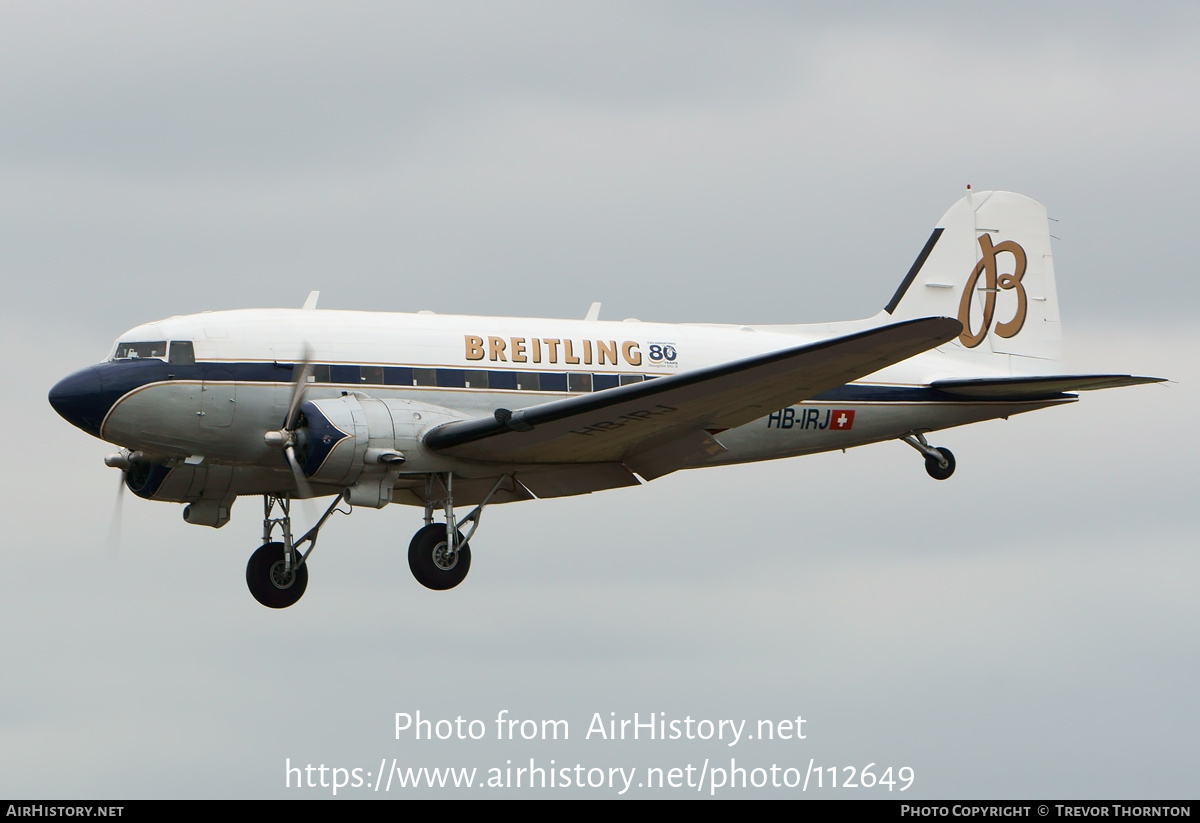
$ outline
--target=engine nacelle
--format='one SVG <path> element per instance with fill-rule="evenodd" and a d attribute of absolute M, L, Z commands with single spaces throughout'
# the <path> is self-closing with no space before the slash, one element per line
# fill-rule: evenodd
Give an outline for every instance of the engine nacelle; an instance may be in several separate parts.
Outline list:
<path fill-rule="evenodd" d="M 229 521 L 230 511 L 237 494 L 237 466 L 193 464 L 176 460 L 165 462 L 153 462 L 136 453 L 122 456 L 124 465 L 123 478 L 126 485 L 134 494 L 144 499 L 188 503 L 183 513 L 184 520 L 191 524 L 220 528 Z M 118 461 L 105 459 L 109 465 L 121 465 Z"/>
<path fill-rule="evenodd" d="M 346 392 L 341 397 L 307 401 L 300 406 L 300 421 L 297 430 L 298 459 L 305 475 L 316 482 L 346 487 L 350 504 L 380 508 L 391 501 L 392 488 L 404 464 L 420 454 L 419 437 L 428 428 L 448 421 L 465 419 L 464 415 L 444 407 L 412 401 L 374 398 L 358 392 Z"/>

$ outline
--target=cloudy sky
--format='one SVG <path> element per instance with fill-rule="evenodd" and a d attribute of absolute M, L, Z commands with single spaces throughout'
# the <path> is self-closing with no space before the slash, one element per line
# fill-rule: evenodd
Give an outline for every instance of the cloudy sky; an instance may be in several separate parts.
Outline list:
<path fill-rule="evenodd" d="M 1193 3 L 854 4 L 819 12 L 791 3 L 4 3 L 0 3 L 0 251 L 8 469 L 1 481 L 5 535 L 0 552 L 0 797 L 297 797 L 331 792 L 285 787 L 286 762 L 378 771 L 380 761 L 427 767 L 626 767 L 744 766 L 913 768 L 908 797 L 1194 797 L 1200 640 L 1194 495 L 1198 275 L 1195 252 L 1200 14 Z M 450 593 L 427 592 L 410 578 L 404 552 L 421 514 L 399 507 L 336 519 L 323 533 L 305 600 L 283 613 L 260 608 L 244 589 L 244 563 L 261 534 L 260 501 L 245 498 L 220 532 L 185 525 L 178 506 L 126 499 L 118 558 L 105 553 L 118 478 L 101 460 L 112 448 L 66 425 L 44 400 L 55 380 L 102 357 L 121 330 L 168 315 L 250 306 L 296 306 L 315 288 L 325 308 L 580 317 L 598 299 L 605 318 L 771 323 L 868 317 L 886 303 L 936 221 L 968 186 L 1025 193 L 1049 207 L 1070 370 L 1151 373 L 1177 382 L 1086 396 L 1074 406 L 936 435 L 959 459 L 952 481 L 930 481 L 914 451 L 897 443 L 789 461 L 673 475 L 638 489 L 488 509 L 467 583 Z M 805 718 L 803 741 L 605 741 L 583 738 L 594 713 L 721 720 Z M 395 739 L 395 713 L 489 722 L 484 741 Z M 496 741 L 494 719 L 501 709 L 518 719 L 567 719 L 569 742 Z M 901 797 L 878 789 L 839 789 L 836 796 Z"/>

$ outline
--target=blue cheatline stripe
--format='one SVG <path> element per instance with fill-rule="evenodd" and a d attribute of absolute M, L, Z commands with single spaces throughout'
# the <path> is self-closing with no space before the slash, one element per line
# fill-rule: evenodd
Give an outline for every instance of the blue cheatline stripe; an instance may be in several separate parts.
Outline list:
<path fill-rule="evenodd" d="M 401 366 L 363 366 L 340 364 L 313 364 L 314 383 L 368 388 L 374 386 L 397 388 L 467 388 L 476 390 L 533 391 L 581 394 L 613 388 L 633 382 L 652 379 L 660 375 L 573 372 L 521 372 L 513 370 L 477 370 L 458 368 L 428 368 Z M 94 368 L 101 374 L 105 408 L 125 393 L 148 383 L 176 380 L 194 380 L 248 383 L 263 382 L 290 383 L 296 366 L 290 363 L 230 362 L 202 362 L 188 365 L 170 364 L 157 359 L 105 362 Z M 812 402 L 898 402 L 979 403 L 981 399 L 947 393 L 931 387 L 846 384 L 811 398 Z"/>
<path fill-rule="evenodd" d="M 365 366 L 342 364 L 311 364 L 314 383 L 362 387 L 374 386 L 432 388 L 458 388 L 585 393 L 655 378 L 660 375 L 597 373 L 582 371 L 553 371 L 475 370 L 462 368 L 393 366 Z M 116 361 L 100 364 L 97 368 L 103 373 L 106 392 L 117 397 L 141 385 L 172 380 L 251 383 L 260 382 L 288 383 L 292 381 L 296 365 L 291 363 L 233 362 L 200 362 L 193 364 L 171 364 L 155 359 L 144 358 L 136 360 Z"/>

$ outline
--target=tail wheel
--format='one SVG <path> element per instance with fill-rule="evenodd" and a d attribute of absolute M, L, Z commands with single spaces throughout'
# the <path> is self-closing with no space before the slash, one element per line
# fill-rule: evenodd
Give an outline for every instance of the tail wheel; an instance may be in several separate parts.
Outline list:
<path fill-rule="evenodd" d="M 940 453 L 945 463 L 944 467 L 941 461 L 931 456 L 926 457 L 925 462 L 926 471 L 933 478 L 939 480 L 943 480 L 947 479 L 954 473 L 956 464 L 955 459 L 951 451 L 943 447 L 937 447 L 936 451 Z"/>

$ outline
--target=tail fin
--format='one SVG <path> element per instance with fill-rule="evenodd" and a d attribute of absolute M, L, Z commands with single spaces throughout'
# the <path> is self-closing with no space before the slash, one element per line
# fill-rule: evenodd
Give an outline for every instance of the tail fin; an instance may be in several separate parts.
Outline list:
<path fill-rule="evenodd" d="M 1006 366 L 1000 361 L 1019 356 L 1028 360 L 1007 362 L 1007 371 L 1026 374 L 1045 373 L 1061 355 L 1061 332 L 1046 210 L 1040 203 L 1019 194 L 998 191 L 969 193 L 946 212 L 884 312 L 894 321 L 933 316 L 955 316 L 963 325 L 963 334 L 938 349 L 981 365 L 986 357 L 989 370 Z"/>

